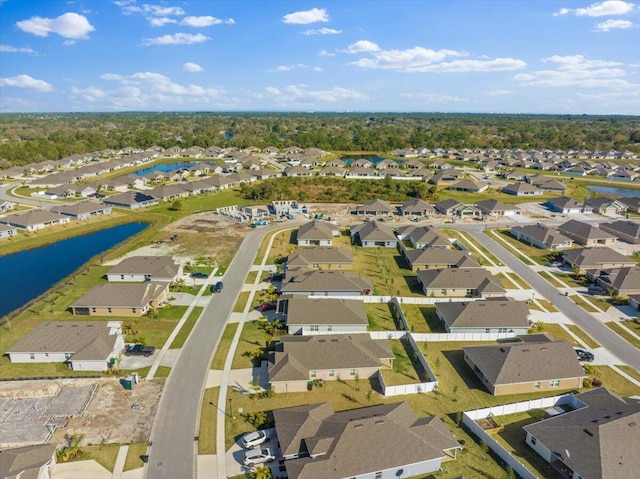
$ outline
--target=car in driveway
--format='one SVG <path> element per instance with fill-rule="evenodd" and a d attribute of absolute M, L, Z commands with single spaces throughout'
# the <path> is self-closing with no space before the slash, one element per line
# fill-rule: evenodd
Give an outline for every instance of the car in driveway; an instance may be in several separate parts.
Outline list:
<path fill-rule="evenodd" d="M 127 356 L 141 356 L 148 357 L 154 354 L 156 348 L 152 346 L 146 346 L 143 344 L 133 344 L 127 346 L 124 354 Z"/>
<path fill-rule="evenodd" d="M 242 446 L 246 449 L 252 448 L 263 443 L 269 439 L 267 432 L 263 430 L 253 431 L 242 436 L 241 441 Z"/>
<path fill-rule="evenodd" d="M 594 354 L 590 352 L 580 349 L 575 349 L 579 361 L 593 362 L 594 358 Z"/>
<path fill-rule="evenodd" d="M 560 267 L 562 266 L 562 262 L 557 261 L 553 261 L 549 263 L 550 268 L 551 267 Z"/>
<path fill-rule="evenodd" d="M 264 312 L 264 311 L 273 310 L 276 308 L 276 303 L 274 302 L 262 302 L 259 307 L 259 311 Z"/>
<path fill-rule="evenodd" d="M 192 279 L 193 278 L 200 279 L 204 279 L 208 278 L 208 274 L 201 272 L 195 272 L 190 275 Z"/>
<path fill-rule="evenodd" d="M 211 287 L 211 292 L 214 293 L 218 293 L 222 291 L 223 289 L 223 284 L 220 280 L 213 285 Z"/>
<path fill-rule="evenodd" d="M 275 459 L 275 455 L 271 449 L 267 448 L 259 448 L 257 449 L 251 449 L 247 450 L 244 454 L 243 461 L 244 465 L 249 466 L 253 466 L 273 461 Z"/>

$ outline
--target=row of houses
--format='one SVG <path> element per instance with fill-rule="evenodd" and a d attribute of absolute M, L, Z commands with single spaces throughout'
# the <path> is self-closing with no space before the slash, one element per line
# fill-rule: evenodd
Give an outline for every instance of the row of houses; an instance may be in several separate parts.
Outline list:
<path fill-rule="evenodd" d="M 111 206 L 92 201 L 84 201 L 75 204 L 59 205 L 54 206 L 49 210 L 36 209 L 0 217 L 0 238 L 14 236 L 19 229 L 28 232 L 41 230 L 48 227 L 67 224 L 74 220 L 78 221 L 100 216 L 112 214 Z"/>

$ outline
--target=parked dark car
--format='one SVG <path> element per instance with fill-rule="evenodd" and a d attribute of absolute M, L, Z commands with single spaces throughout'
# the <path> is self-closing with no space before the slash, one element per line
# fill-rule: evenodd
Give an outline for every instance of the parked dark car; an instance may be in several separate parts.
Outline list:
<path fill-rule="evenodd" d="M 154 354 L 156 348 L 152 346 L 146 346 L 142 344 L 135 344 L 133 345 L 128 345 L 125 350 L 125 355 L 130 356 L 143 356 L 148 357 Z"/>
<path fill-rule="evenodd" d="M 223 284 L 220 280 L 219 282 L 216 282 L 212 287 L 211 285 L 211 290 L 213 293 L 217 293 L 222 291 L 223 289 Z"/>
<path fill-rule="evenodd" d="M 592 362 L 594 359 L 594 354 L 590 352 L 581 349 L 577 349 L 575 350 L 579 360 L 580 361 Z"/>
<path fill-rule="evenodd" d="M 208 275 L 205 273 L 199 272 L 195 272 L 190 275 L 193 278 L 204 279 L 208 278 Z"/>
<path fill-rule="evenodd" d="M 264 312 L 264 311 L 273 310 L 276 308 L 276 303 L 272 302 L 262 302 L 259 307 L 259 311 Z"/>

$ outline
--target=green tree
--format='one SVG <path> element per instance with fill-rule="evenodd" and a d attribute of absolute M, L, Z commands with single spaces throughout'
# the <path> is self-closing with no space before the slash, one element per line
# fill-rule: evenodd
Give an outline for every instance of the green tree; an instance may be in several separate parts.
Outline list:
<path fill-rule="evenodd" d="M 170 207 L 171 210 L 175 211 L 179 211 L 181 210 L 183 206 L 182 201 L 178 200 L 174 200 L 176 201 L 173 201 Z"/>

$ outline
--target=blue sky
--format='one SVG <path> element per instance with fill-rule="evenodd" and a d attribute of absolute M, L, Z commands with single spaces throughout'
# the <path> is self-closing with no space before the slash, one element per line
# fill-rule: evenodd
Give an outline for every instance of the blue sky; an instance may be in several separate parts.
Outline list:
<path fill-rule="evenodd" d="M 374 0 L 276 1 L 265 0 L 0 0 L 0 112 L 131 111 L 356 111 L 617 114 L 640 115 L 640 1 L 519 0 L 473 1 Z"/>

